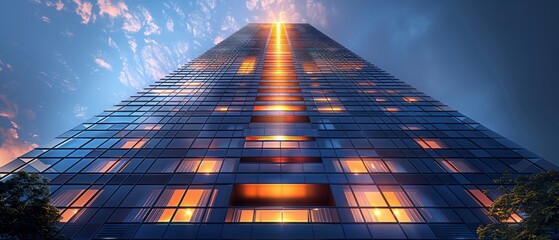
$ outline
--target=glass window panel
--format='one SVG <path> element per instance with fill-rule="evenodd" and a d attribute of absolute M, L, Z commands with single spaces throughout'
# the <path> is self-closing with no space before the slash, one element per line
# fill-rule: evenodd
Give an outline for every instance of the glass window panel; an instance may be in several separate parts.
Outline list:
<path fill-rule="evenodd" d="M 380 186 L 380 188 L 389 205 L 393 207 L 408 206 L 413 206 L 412 202 L 409 199 L 403 190 L 398 186 Z"/>
<path fill-rule="evenodd" d="M 380 172 L 385 173 L 386 173 L 390 172 L 389 168 L 386 166 L 382 160 L 367 160 L 363 162 L 365 163 L 365 165 L 369 171 L 369 172 L 374 173 Z"/>
<path fill-rule="evenodd" d="M 162 190 L 162 186 L 141 185 L 143 186 L 135 186 L 130 192 L 121 204 L 122 207 L 149 207 L 153 205 Z"/>
<path fill-rule="evenodd" d="M 396 222 L 396 220 L 389 209 L 387 208 L 378 208 L 370 209 L 372 208 L 368 208 L 366 209 L 361 209 L 362 212 L 366 222 Z"/>
<path fill-rule="evenodd" d="M 201 207 L 206 206 L 207 203 L 211 194 L 211 190 L 209 189 L 201 189 L 191 188 L 187 190 L 185 195 L 180 205 L 182 207 Z"/>
<path fill-rule="evenodd" d="M 341 159 L 340 162 L 345 172 L 352 173 L 363 173 L 367 172 L 367 169 L 363 163 L 360 159 Z"/>
<path fill-rule="evenodd" d="M 416 209 L 408 208 L 393 208 L 392 211 L 400 223 L 417 222 L 424 222 L 424 221 L 419 213 Z"/>
<path fill-rule="evenodd" d="M 173 218 L 172 222 L 200 222 L 202 218 L 203 212 L 204 209 L 198 208 L 179 208 L 176 212 L 174 217 Z"/>
<path fill-rule="evenodd" d="M 386 202 L 383 197 L 379 190 L 376 186 L 370 185 L 368 186 L 352 186 L 353 191 L 358 203 L 361 207 L 383 207 L 387 206 Z"/>
<path fill-rule="evenodd" d="M 182 189 L 178 188 L 179 189 L 165 189 L 159 198 L 155 206 L 162 206 L 169 207 L 178 206 L 183 196 L 186 191 L 186 189 Z"/>
<path fill-rule="evenodd" d="M 448 206 L 441 196 L 430 186 L 412 185 L 403 186 L 403 187 L 412 201 L 416 206 L 433 207 L 444 207 Z"/>
<path fill-rule="evenodd" d="M 201 160 L 189 159 L 183 159 L 176 171 L 177 172 L 181 173 L 188 172 L 195 172 L 200 164 Z"/>
<path fill-rule="evenodd" d="M 174 214 L 176 209 L 172 208 L 154 208 L 147 217 L 146 216 L 145 222 L 170 222 L 170 221 Z"/>

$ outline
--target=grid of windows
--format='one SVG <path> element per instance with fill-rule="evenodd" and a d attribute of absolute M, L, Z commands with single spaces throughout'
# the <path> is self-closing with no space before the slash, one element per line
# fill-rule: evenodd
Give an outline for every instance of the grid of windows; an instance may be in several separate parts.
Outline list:
<path fill-rule="evenodd" d="M 516 175 L 525 175 L 557 167 L 397 79 L 359 57 L 308 24 L 249 24 L 193 61 L 122 102 L 63 134 L 51 143 L 36 149 L 0 167 L 0 177 L 5 179 L 16 171 L 38 172 L 51 179 L 52 202 L 62 213 L 62 234 L 71 238 L 217 239 L 280 238 L 310 239 L 373 238 L 474 238 L 477 225 L 494 221 L 485 215 L 487 208 L 500 193 L 492 181 L 506 171 Z M 514 216 L 509 222 L 521 221 L 520 216 Z"/>

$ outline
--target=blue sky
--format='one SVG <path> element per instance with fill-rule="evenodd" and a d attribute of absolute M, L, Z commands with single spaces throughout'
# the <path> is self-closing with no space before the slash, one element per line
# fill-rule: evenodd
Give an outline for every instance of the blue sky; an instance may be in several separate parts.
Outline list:
<path fill-rule="evenodd" d="M 133 94 L 140 89 L 199 55 L 249 22 L 308 22 L 374 64 L 488 127 L 554 162 L 559 164 L 559 148 L 554 146 L 559 133 L 559 115 L 556 111 L 558 79 L 556 72 L 559 53 L 559 27 L 558 4 L 552 1 L 538 1 L 536 5 L 523 1 L 322 1 L 315 0 L 299 1 L 220 1 L 216 0 L 196 1 L 37 0 L 0 0 L 0 81 L 0 160 L 17 156 L 35 146 L 47 144 L 51 139 Z"/>

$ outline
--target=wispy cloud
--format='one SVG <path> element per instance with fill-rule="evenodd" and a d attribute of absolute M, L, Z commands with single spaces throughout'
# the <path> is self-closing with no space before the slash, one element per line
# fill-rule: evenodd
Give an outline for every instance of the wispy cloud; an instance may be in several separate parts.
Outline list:
<path fill-rule="evenodd" d="M 93 5 L 89 2 L 85 1 L 81 2 L 81 0 L 74 0 L 74 3 L 77 4 L 77 7 L 75 11 L 82 19 L 82 24 L 88 24 L 92 15 L 92 11 Z"/>
<path fill-rule="evenodd" d="M 108 63 L 102 59 L 98 58 L 97 58 L 93 60 L 95 61 L 94 62 L 99 66 L 103 68 L 108 70 L 112 70 L 112 66 Z"/>
<path fill-rule="evenodd" d="M 85 118 L 87 115 L 87 111 L 88 107 L 77 104 L 76 104 L 73 109 L 74 116 L 80 118 Z"/>
<path fill-rule="evenodd" d="M 25 141 L 19 140 L 19 127 L 15 120 L 18 113 L 18 109 L 17 105 L 8 99 L 6 95 L 0 93 L 0 123 L 7 123 L 5 124 L 0 124 L 0 166 L 3 166 L 23 154 L 39 146 L 36 144 Z"/>
<path fill-rule="evenodd" d="M 43 16 L 42 15 L 41 20 L 46 23 L 51 23 L 50 17 L 49 19 L 47 16 Z"/>
<path fill-rule="evenodd" d="M 218 44 L 224 40 L 221 36 L 216 36 L 218 37 L 215 37 L 213 42 L 217 45 Z"/>
<path fill-rule="evenodd" d="M 174 30 L 174 23 L 172 19 L 170 17 L 167 21 L 166 25 L 167 29 L 169 32 L 173 32 Z"/>

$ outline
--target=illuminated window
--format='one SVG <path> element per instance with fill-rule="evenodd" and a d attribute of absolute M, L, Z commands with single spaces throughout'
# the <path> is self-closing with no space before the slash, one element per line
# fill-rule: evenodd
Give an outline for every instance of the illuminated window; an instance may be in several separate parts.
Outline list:
<path fill-rule="evenodd" d="M 258 106 L 254 106 L 254 111 L 305 111 L 306 109 L 306 107 L 304 106 L 288 105 L 256 105 Z"/>
<path fill-rule="evenodd" d="M 369 172 L 373 173 L 380 172 L 390 172 L 389 168 L 388 168 L 382 160 L 365 160 L 364 162 Z"/>
<path fill-rule="evenodd" d="M 147 141 L 148 140 L 142 139 L 123 139 L 116 144 L 116 148 L 129 149 L 138 149 L 142 147 Z"/>
<path fill-rule="evenodd" d="M 441 161 L 443 167 L 449 172 L 456 173 L 471 173 L 478 172 L 477 169 L 469 164 L 467 161 L 460 159 L 446 159 L 444 160 L 440 160 L 440 163 Z"/>
<path fill-rule="evenodd" d="M 340 106 L 324 106 L 322 107 L 318 107 L 317 110 L 321 112 L 336 112 L 345 111 L 346 109 L 344 107 Z"/>
<path fill-rule="evenodd" d="M 386 207 L 387 205 L 382 195 L 377 187 L 378 186 L 352 186 L 353 191 L 356 199 L 360 207 Z"/>
<path fill-rule="evenodd" d="M 258 89 L 257 93 L 301 93 L 301 91 L 300 89 L 296 89 L 290 88 L 292 89 L 276 88 L 272 88 L 268 89 Z"/>
<path fill-rule="evenodd" d="M 186 191 L 186 189 L 165 189 L 159 198 L 155 205 L 155 206 L 166 207 L 174 207 L 178 206 L 183 196 Z"/>
<path fill-rule="evenodd" d="M 175 208 L 155 208 L 151 210 L 150 214 L 146 217 L 145 222 L 170 222 L 172 217 L 175 212 Z"/>
<path fill-rule="evenodd" d="M 493 201 L 486 196 L 481 190 L 477 189 L 468 189 L 468 192 L 480 203 L 485 207 L 490 207 L 493 202 Z"/>
<path fill-rule="evenodd" d="M 255 67 L 256 57 L 252 56 L 248 56 L 250 57 L 246 57 L 241 64 L 237 72 L 237 74 L 249 74 L 253 73 Z"/>
<path fill-rule="evenodd" d="M 211 190 L 209 189 L 205 189 L 189 188 L 186 192 L 186 193 L 180 204 L 180 207 L 203 207 L 207 204 L 211 194 Z"/>
<path fill-rule="evenodd" d="M 52 201 L 51 202 L 52 205 L 56 207 L 69 207 L 71 203 L 75 200 L 84 192 L 85 192 L 84 186 L 75 186 L 67 185 L 69 186 L 65 186 L 54 193 L 51 197 Z"/>
<path fill-rule="evenodd" d="M 340 160 L 340 161 L 345 172 L 356 173 L 363 173 L 367 172 L 367 169 L 362 161 L 358 159 L 352 160 L 342 159 L 344 160 Z"/>
<path fill-rule="evenodd" d="M 396 222 L 396 220 L 389 209 L 383 208 L 376 208 L 372 209 L 369 208 L 365 209 L 361 209 L 363 215 L 366 222 Z"/>
<path fill-rule="evenodd" d="M 427 149 L 437 149 L 446 148 L 446 147 L 442 141 L 433 139 L 414 139 L 422 148 Z"/>
<path fill-rule="evenodd" d="M 60 222 L 63 223 L 69 222 L 72 218 L 72 217 L 78 213 L 79 209 L 77 208 L 70 208 L 63 211 L 60 216 L 61 216 Z"/>
<path fill-rule="evenodd" d="M 213 110 L 215 111 L 222 112 L 226 112 L 229 108 L 230 107 L 224 106 L 218 106 Z"/>
<path fill-rule="evenodd" d="M 83 170 L 83 172 L 92 173 L 114 173 L 118 172 L 128 163 L 127 159 L 97 159 L 91 164 Z"/>
<path fill-rule="evenodd" d="M 299 83 L 297 82 L 260 82 L 259 86 L 265 86 L 280 87 L 284 87 L 299 86 Z"/>
<path fill-rule="evenodd" d="M 334 204 L 333 199 L 329 185 L 325 184 L 236 184 L 233 190 L 231 200 L 231 205 L 236 206 L 333 206 Z"/>
<path fill-rule="evenodd" d="M 203 210 L 204 209 L 196 208 L 179 208 L 176 212 L 172 220 L 172 222 L 200 222 L 202 218 Z"/>
<path fill-rule="evenodd" d="M 391 207 L 413 206 L 412 202 L 409 199 L 406 195 L 404 191 L 398 186 L 379 186 L 386 200 Z"/>
<path fill-rule="evenodd" d="M 221 159 L 217 159 L 207 158 L 202 160 L 194 159 L 183 159 L 179 165 L 176 171 L 177 172 L 189 172 L 210 173 L 219 172 L 221 168 L 223 160 Z"/>
<path fill-rule="evenodd" d="M 241 157 L 240 162 L 243 163 L 318 163 L 322 162 L 320 157 Z"/>
<path fill-rule="evenodd" d="M 70 206 L 73 207 L 80 207 L 89 206 L 98 196 L 97 192 L 102 192 L 102 189 L 101 191 L 97 189 L 88 189 Z"/>
<path fill-rule="evenodd" d="M 270 116 L 252 116 L 251 118 L 251 122 L 264 123 L 293 123 L 306 122 L 310 122 L 310 118 L 307 116 L 288 116 L 280 115 L 272 116 L 274 115 Z"/>
<path fill-rule="evenodd" d="M 403 100 L 406 102 L 411 102 L 409 103 L 420 101 L 420 98 L 416 97 L 403 97 Z"/>
<path fill-rule="evenodd" d="M 396 112 L 400 111 L 400 109 L 396 107 L 385 107 L 385 111 L 392 112 Z"/>
<path fill-rule="evenodd" d="M 404 223 L 413 222 L 424 222 L 424 221 L 420 214 L 416 209 L 408 208 L 395 208 L 391 209 L 398 222 Z"/>
<path fill-rule="evenodd" d="M 303 97 L 295 96 L 259 96 L 254 100 L 259 101 L 302 101 L 304 100 Z"/>
<path fill-rule="evenodd" d="M 249 136 L 245 137 L 246 142 L 247 141 L 311 141 L 316 140 L 312 137 L 302 136 L 287 136 L 279 135 L 277 136 Z"/>
<path fill-rule="evenodd" d="M 220 169 L 222 164 L 222 160 L 210 160 L 206 159 L 202 161 L 199 167 L 197 172 L 202 173 L 206 173 L 219 172 Z"/>

